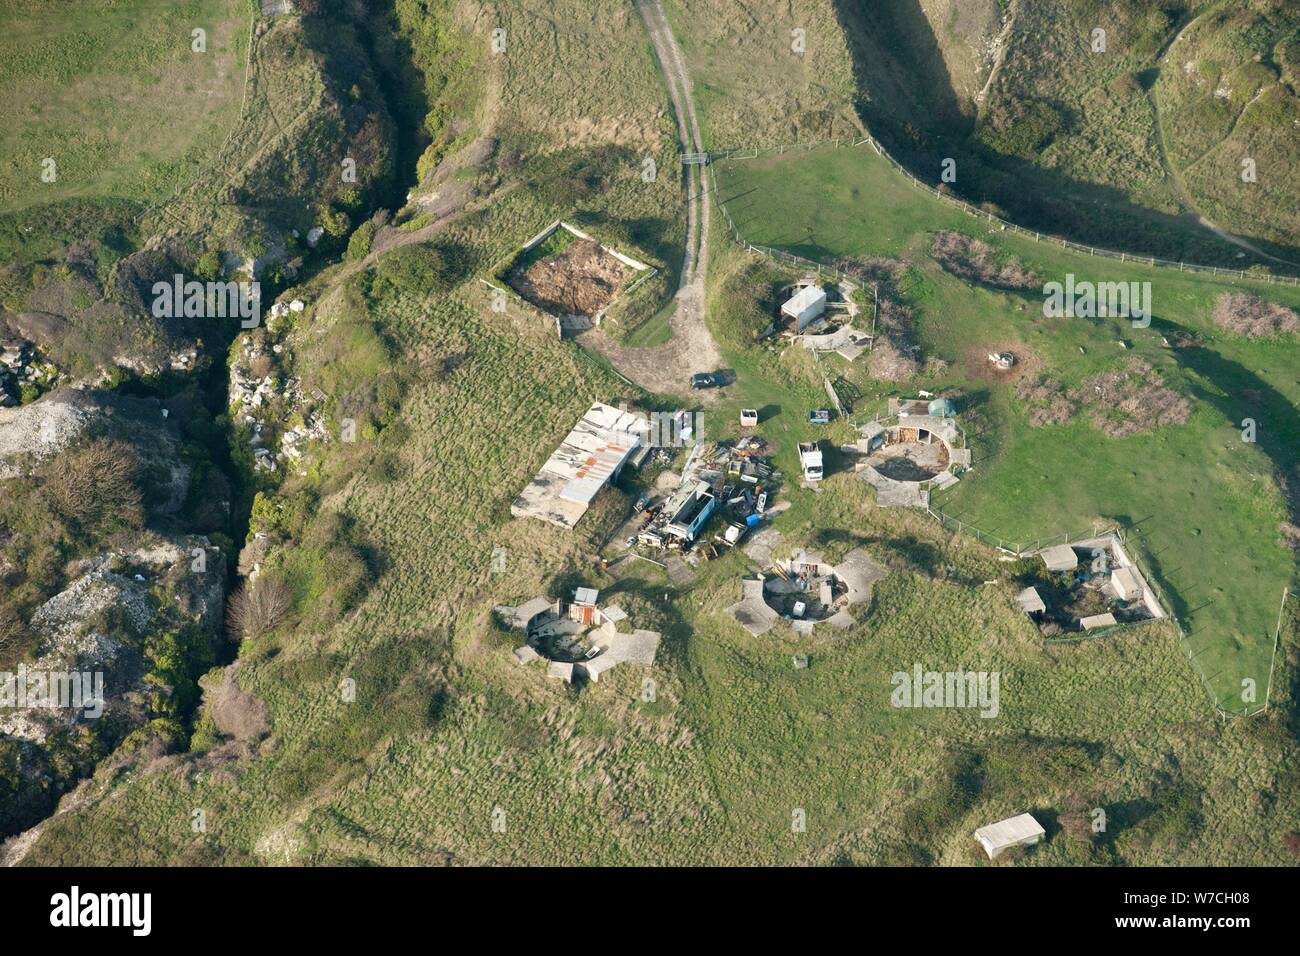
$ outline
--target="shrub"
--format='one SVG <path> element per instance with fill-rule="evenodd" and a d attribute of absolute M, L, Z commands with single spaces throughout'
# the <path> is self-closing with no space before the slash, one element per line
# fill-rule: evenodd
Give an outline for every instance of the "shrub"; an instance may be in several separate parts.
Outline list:
<path fill-rule="evenodd" d="M 1012 257 L 998 262 L 995 249 L 987 243 L 964 234 L 950 231 L 941 231 L 934 234 L 931 250 L 932 257 L 948 272 L 964 279 L 1003 289 L 1026 289 L 1038 287 L 1041 283 L 1039 277 Z"/>
<path fill-rule="evenodd" d="M 143 495 L 138 483 L 138 473 L 133 449 L 125 443 L 108 439 L 96 439 L 84 447 L 65 456 L 45 476 L 45 492 L 52 509 L 70 523 L 85 531 L 115 527 L 140 528 L 144 522 Z"/>
<path fill-rule="evenodd" d="M 382 256 L 376 267 L 370 293 L 373 298 L 380 301 L 404 294 L 424 297 L 445 292 L 458 283 L 468 270 L 467 254 L 463 249 L 448 243 L 407 246 Z"/>
<path fill-rule="evenodd" d="M 978 133 L 979 139 L 990 148 L 1000 153 L 1032 159 L 1065 129 L 1065 119 L 1061 112 L 1049 103 L 1040 100 L 1024 102 L 1016 101 L 1010 102 L 1000 101 L 991 108 Z"/>
<path fill-rule="evenodd" d="M 250 583 L 246 583 L 233 593 L 228 602 L 226 620 L 228 631 L 235 640 L 253 640 L 273 630 L 287 618 L 293 606 L 293 593 L 283 579 L 273 574 L 263 573 Z"/>
<path fill-rule="evenodd" d="M 1119 438 L 1154 431 L 1157 427 L 1183 425 L 1191 418 L 1192 406 L 1187 398 L 1167 386 L 1157 370 L 1143 359 L 1132 359 L 1124 369 L 1108 372 L 1088 379 L 1081 388 L 1070 394 L 1073 400 L 1085 406 L 1093 405 L 1092 423 L 1110 437 Z"/>
<path fill-rule="evenodd" d="M 348 242 L 345 257 L 349 260 L 354 261 L 364 259 L 370 252 L 375 230 L 374 222 L 366 221 L 359 226 L 352 234 Z"/>
<path fill-rule="evenodd" d="M 1073 402 L 1069 401 L 1061 384 L 1048 376 L 1041 376 L 1036 379 L 1023 381 L 1016 388 L 1016 396 L 1027 405 L 1027 415 L 1031 426 L 1036 427 L 1066 423 L 1073 417 L 1077 409 Z"/>
<path fill-rule="evenodd" d="M 1295 311 L 1242 292 L 1222 293 L 1216 302 L 1212 315 L 1215 324 L 1226 331 L 1251 338 L 1266 338 L 1300 331 L 1300 318 Z"/>
<path fill-rule="evenodd" d="M 218 252 L 214 250 L 208 250 L 199 257 L 194 266 L 195 276 L 205 281 L 214 281 L 220 279 L 222 272 L 222 263 Z"/>
<path fill-rule="evenodd" d="M 5 655 L 17 649 L 25 643 L 28 637 L 28 632 L 25 624 L 13 608 L 6 604 L 0 606 L 0 656 Z"/>

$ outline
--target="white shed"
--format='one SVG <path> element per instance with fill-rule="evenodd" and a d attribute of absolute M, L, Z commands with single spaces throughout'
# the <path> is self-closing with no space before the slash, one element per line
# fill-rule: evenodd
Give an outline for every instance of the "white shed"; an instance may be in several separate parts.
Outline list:
<path fill-rule="evenodd" d="M 796 331 L 801 331 L 812 321 L 821 315 L 825 310 L 827 297 L 824 289 L 816 285 L 809 285 L 802 288 L 782 306 L 782 314 L 794 320 L 796 324 Z"/>
<path fill-rule="evenodd" d="M 1039 593 L 1034 587 L 1027 587 L 1017 595 L 1016 601 L 1020 608 L 1027 614 L 1042 613 L 1047 609 Z"/>
<path fill-rule="evenodd" d="M 1043 559 L 1048 570 L 1053 571 L 1065 571 L 1074 569 L 1078 564 L 1078 559 L 1072 547 L 1068 545 L 1059 545 L 1044 549 L 1038 553 Z"/>
<path fill-rule="evenodd" d="M 1006 849 L 1016 846 L 1027 846 L 1035 844 L 1045 835 L 1045 831 L 1030 813 L 1023 814 L 987 825 L 976 830 L 975 834 L 990 859 L 994 859 Z"/>
<path fill-rule="evenodd" d="M 1113 572 L 1110 579 L 1112 587 L 1117 597 L 1121 600 L 1128 602 L 1140 600 L 1143 594 L 1143 589 L 1133 571 L 1127 568 L 1120 567 Z"/>

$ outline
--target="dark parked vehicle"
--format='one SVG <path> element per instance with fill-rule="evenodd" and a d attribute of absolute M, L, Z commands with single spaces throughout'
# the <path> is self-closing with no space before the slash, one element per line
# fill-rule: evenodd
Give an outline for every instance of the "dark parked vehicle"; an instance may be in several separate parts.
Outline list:
<path fill-rule="evenodd" d="M 697 389 L 704 389 L 718 387 L 721 383 L 720 379 L 717 375 L 710 373 L 697 373 L 692 375 L 691 382 L 692 388 Z"/>

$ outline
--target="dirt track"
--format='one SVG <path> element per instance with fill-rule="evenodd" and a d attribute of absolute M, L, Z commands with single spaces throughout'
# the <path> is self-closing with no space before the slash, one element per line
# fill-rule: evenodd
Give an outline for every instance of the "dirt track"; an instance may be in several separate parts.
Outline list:
<path fill-rule="evenodd" d="M 579 342 L 602 355 L 623 374 L 647 390 L 660 393 L 689 393 L 689 380 L 692 373 L 718 369 L 722 358 L 703 320 L 710 225 L 710 209 L 704 190 L 703 166 L 686 165 L 687 235 L 679 288 L 675 296 L 675 311 L 671 321 L 673 338 L 664 345 L 651 348 L 631 348 L 620 345 L 595 328 L 581 333 Z M 680 147 L 685 154 L 703 152 L 689 76 L 659 0 L 638 0 L 637 5 L 648 31 L 667 84 L 677 122 Z"/>

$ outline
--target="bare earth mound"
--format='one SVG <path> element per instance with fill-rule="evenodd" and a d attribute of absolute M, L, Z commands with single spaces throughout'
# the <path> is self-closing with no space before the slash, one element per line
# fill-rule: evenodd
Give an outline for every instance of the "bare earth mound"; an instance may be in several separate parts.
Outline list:
<path fill-rule="evenodd" d="M 523 272 L 513 272 L 509 278 L 510 285 L 527 301 L 552 314 L 593 316 L 607 308 L 633 270 L 593 240 L 581 239 L 573 243 L 561 254 L 535 262 Z"/>

